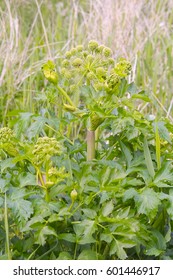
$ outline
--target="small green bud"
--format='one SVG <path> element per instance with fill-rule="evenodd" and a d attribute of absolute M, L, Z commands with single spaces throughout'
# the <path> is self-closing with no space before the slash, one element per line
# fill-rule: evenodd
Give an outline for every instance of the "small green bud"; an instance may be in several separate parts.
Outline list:
<path fill-rule="evenodd" d="M 72 65 L 75 67 L 80 67 L 81 66 L 83 62 L 82 60 L 83 59 L 77 58 L 73 60 Z"/>
<path fill-rule="evenodd" d="M 77 53 L 77 49 L 76 48 L 72 48 L 70 51 L 72 56 L 76 54 Z"/>
<path fill-rule="evenodd" d="M 94 40 L 91 40 L 88 44 L 88 48 L 92 51 L 93 51 L 98 47 L 98 43 Z"/>
<path fill-rule="evenodd" d="M 86 58 L 88 54 L 88 52 L 87 51 L 83 51 L 82 54 L 84 58 Z"/>
<path fill-rule="evenodd" d="M 61 71 L 61 75 L 67 79 L 71 79 L 72 75 L 70 71 L 65 68 L 62 68 Z"/>
<path fill-rule="evenodd" d="M 86 77 L 89 81 L 94 80 L 95 80 L 95 74 L 92 72 L 88 72 L 90 73 L 87 73 Z"/>
<path fill-rule="evenodd" d="M 96 74 L 101 77 L 105 77 L 106 76 L 106 72 L 104 68 L 102 67 L 98 67 L 96 70 Z"/>
<path fill-rule="evenodd" d="M 96 48 L 96 52 L 101 53 L 102 53 L 102 52 L 105 47 L 104 45 L 100 45 Z"/>
<path fill-rule="evenodd" d="M 83 51 L 83 47 L 84 49 L 83 45 L 78 45 L 77 47 L 76 45 L 76 50 L 79 52 Z"/>
<path fill-rule="evenodd" d="M 72 55 L 70 51 L 68 51 L 65 53 L 65 57 L 68 59 L 71 58 Z"/>
<path fill-rule="evenodd" d="M 65 59 L 62 61 L 62 66 L 64 67 L 68 67 L 70 64 L 69 60 Z"/>
<path fill-rule="evenodd" d="M 90 54 L 90 56 L 89 54 L 86 58 L 87 62 L 92 63 L 94 59 L 94 56 Z"/>
<path fill-rule="evenodd" d="M 109 64 L 110 64 L 114 65 L 115 63 L 114 59 L 112 58 L 108 58 L 108 60 Z"/>
<path fill-rule="evenodd" d="M 103 52 L 103 54 L 106 56 L 104 57 L 109 57 L 112 53 L 111 49 L 107 47 L 104 47 Z"/>
<path fill-rule="evenodd" d="M 74 189 L 73 189 L 70 194 L 70 196 L 73 202 L 74 201 L 75 201 L 77 197 L 78 194 L 76 190 Z"/>

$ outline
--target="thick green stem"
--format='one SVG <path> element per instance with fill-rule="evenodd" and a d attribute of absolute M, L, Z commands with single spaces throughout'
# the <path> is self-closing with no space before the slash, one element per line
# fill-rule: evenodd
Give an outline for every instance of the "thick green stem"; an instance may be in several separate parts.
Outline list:
<path fill-rule="evenodd" d="M 66 98 L 70 105 L 74 107 L 75 108 L 76 108 L 75 104 L 73 102 L 66 92 L 59 86 L 57 84 L 57 88 L 64 97 Z"/>
<path fill-rule="evenodd" d="M 87 160 L 90 161 L 88 160 L 93 160 L 95 157 L 95 131 L 91 131 L 87 129 Z"/>
<path fill-rule="evenodd" d="M 46 202 L 50 202 L 50 197 L 48 188 L 46 188 L 45 191 L 45 198 Z"/>

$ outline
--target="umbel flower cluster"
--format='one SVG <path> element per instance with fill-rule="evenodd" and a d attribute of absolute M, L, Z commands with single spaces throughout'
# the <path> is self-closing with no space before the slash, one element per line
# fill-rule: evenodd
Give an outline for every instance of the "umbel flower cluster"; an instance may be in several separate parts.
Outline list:
<path fill-rule="evenodd" d="M 58 142 L 55 138 L 43 137 L 39 137 L 35 145 L 32 153 L 33 155 L 33 162 L 36 166 L 40 166 L 44 163 L 48 163 L 53 156 L 60 154 L 60 146 Z"/>
<path fill-rule="evenodd" d="M 4 127 L 0 129 L 0 149 L 4 150 L 6 153 L 12 156 L 15 156 L 17 154 L 17 150 L 16 145 L 15 136 L 13 130 L 11 130 L 11 129 L 7 127 Z"/>
<path fill-rule="evenodd" d="M 112 57 L 112 53 L 111 49 L 103 45 L 99 45 L 97 42 L 92 40 L 88 44 L 87 48 L 84 48 L 83 45 L 78 45 L 77 47 L 73 48 L 65 53 L 65 58 L 62 62 L 60 70 L 62 77 L 70 82 L 70 92 L 73 93 L 77 87 L 81 84 L 92 85 L 96 91 L 100 91 L 104 90 L 110 93 L 117 89 L 120 84 L 122 78 L 124 78 L 128 76 L 131 70 L 131 65 L 126 59 L 122 58 L 116 63 Z"/>

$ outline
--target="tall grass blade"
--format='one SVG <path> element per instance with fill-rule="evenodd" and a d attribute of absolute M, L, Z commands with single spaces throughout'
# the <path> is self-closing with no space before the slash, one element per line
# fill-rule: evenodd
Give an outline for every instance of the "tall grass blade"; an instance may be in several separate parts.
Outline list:
<path fill-rule="evenodd" d="M 155 126 L 155 134 L 156 150 L 156 157 L 158 171 L 161 167 L 161 158 L 160 143 L 160 139 L 158 127 L 158 123 L 156 121 Z"/>
<path fill-rule="evenodd" d="M 154 168 L 152 160 L 150 151 L 148 145 L 147 139 L 145 137 L 144 140 L 144 147 L 143 145 L 144 149 L 144 154 L 145 160 L 147 167 L 149 173 L 152 178 L 154 178 L 155 174 Z"/>
<path fill-rule="evenodd" d="M 6 241 L 6 245 L 5 243 L 6 249 L 6 255 L 8 256 L 8 260 L 9 260 L 13 259 L 11 257 L 10 247 L 9 240 L 9 232 L 8 217 L 8 210 L 7 205 L 6 192 L 5 194 L 4 209 L 4 219 L 5 225 Z"/>

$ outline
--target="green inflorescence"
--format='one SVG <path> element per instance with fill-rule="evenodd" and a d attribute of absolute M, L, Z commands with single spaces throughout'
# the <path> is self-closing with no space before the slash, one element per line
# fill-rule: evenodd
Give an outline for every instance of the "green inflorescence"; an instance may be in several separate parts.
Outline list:
<path fill-rule="evenodd" d="M 15 136 L 13 130 L 11 130 L 11 129 L 7 127 L 4 127 L 0 129 L 0 149 L 2 149 L 6 153 L 12 156 L 16 156 L 17 154 L 17 147 L 15 139 Z"/>
<path fill-rule="evenodd" d="M 52 156 L 59 155 L 61 151 L 60 150 L 60 146 L 58 142 L 55 138 L 43 137 L 39 137 L 35 145 L 32 153 L 33 155 L 33 161 L 36 166 L 40 166 L 41 165 L 45 162 L 49 162 Z"/>

